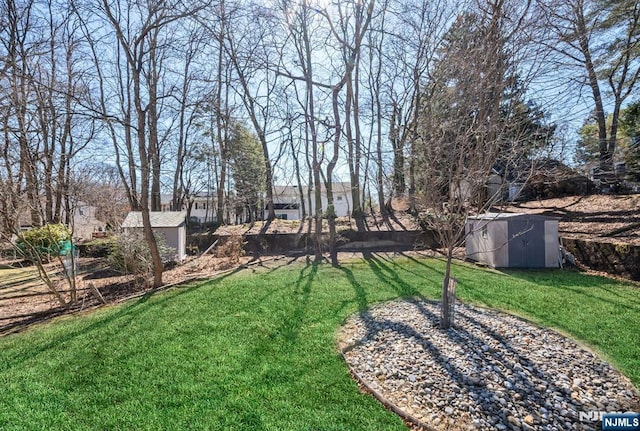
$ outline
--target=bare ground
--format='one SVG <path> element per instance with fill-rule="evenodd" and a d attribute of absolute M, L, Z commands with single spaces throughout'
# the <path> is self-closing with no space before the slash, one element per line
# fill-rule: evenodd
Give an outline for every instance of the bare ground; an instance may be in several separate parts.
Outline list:
<path fill-rule="evenodd" d="M 560 218 L 559 228 L 561 236 L 585 239 L 589 239 L 640 245 L 640 195 L 598 195 L 569 197 L 526 202 L 504 208 L 510 212 L 526 212 L 554 216 Z"/>
<path fill-rule="evenodd" d="M 514 212 L 524 212 L 552 216 L 560 218 L 559 228 L 561 236 L 617 242 L 640 245 L 640 194 L 633 195 L 603 195 L 577 196 L 525 202 L 494 209 L 499 211 Z M 226 226 L 219 229 L 216 233 L 226 235 L 240 235 L 266 233 L 270 234 L 312 232 L 314 227 L 307 222 L 302 224 L 298 221 L 275 220 L 270 223 L 257 222 L 253 224 Z M 368 230 L 415 230 L 420 228 L 414 218 L 406 212 L 408 206 L 406 200 L 395 199 L 393 203 L 395 213 L 386 223 L 379 215 L 367 217 Z M 356 229 L 354 220 L 346 217 L 336 219 L 337 231 Z M 329 231 L 324 220 L 323 231 Z"/>
<path fill-rule="evenodd" d="M 47 320 L 55 316 L 83 311 L 104 304 L 115 303 L 153 291 L 150 280 L 132 275 L 123 275 L 110 269 L 103 258 L 79 258 L 78 263 L 77 292 L 78 301 L 73 306 L 64 306 L 56 299 L 38 276 L 35 266 L 17 267 L 6 262 L 0 262 L 0 335 L 18 331 L 32 324 Z M 164 288 L 189 281 L 210 278 L 224 271 L 249 262 L 250 257 L 241 257 L 238 261 L 206 255 L 199 258 L 191 257 L 182 264 L 167 270 L 163 274 Z M 45 267 L 66 300 L 70 299 L 69 287 L 62 274 L 62 268 L 56 263 L 50 263 Z"/>

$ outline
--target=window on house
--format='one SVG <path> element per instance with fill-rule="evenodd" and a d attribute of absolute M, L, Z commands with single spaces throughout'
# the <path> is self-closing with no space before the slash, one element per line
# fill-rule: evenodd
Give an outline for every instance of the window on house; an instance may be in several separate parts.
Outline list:
<path fill-rule="evenodd" d="M 338 195 L 336 199 L 338 200 L 336 201 L 341 201 L 343 200 L 343 196 L 339 195 Z"/>
<path fill-rule="evenodd" d="M 486 226 L 485 224 L 482 228 L 482 238 L 487 238 L 488 236 L 487 224 Z"/>

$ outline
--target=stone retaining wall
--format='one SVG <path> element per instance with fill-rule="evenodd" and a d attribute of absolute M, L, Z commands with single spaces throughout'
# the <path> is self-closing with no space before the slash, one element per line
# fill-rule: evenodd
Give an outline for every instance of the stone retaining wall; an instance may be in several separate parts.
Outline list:
<path fill-rule="evenodd" d="M 364 232 L 346 231 L 338 234 L 337 243 L 340 251 L 358 251 L 362 250 L 381 251 L 422 249 L 433 247 L 435 242 L 432 232 L 416 231 L 370 231 Z M 243 236 L 245 243 L 244 249 L 248 254 L 276 254 L 294 251 L 305 251 L 310 252 L 314 250 L 315 235 L 306 233 L 278 234 L 252 234 Z M 193 235 L 188 237 L 187 250 L 205 251 L 214 241 L 219 240 L 221 245 L 227 237 L 213 234 L 209 235 Z M 325 233 L 322 237 L 323 248 L 329 251 L 329 235 Z"/>
<path fill-rule="evenodd" d="M 579 262 L 592 269 L 617 275 L 634 280 L 640 280 L 640 246 L 636 246 L 632 245 L 571 238 L 562 238 L 562 242 L 566 250 L 573 254 Z"/>

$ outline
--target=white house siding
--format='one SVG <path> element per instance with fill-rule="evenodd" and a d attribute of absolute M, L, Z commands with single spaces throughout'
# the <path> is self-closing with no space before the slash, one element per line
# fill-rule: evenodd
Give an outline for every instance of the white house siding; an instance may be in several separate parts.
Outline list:
<path fill-rule="evenodd" d="M 277 209 L 275 210 L 276 216 L 276 218 L 287 220 L 299 220 L 301 217 L 301 210 L 299 209 Z M 265 213 L 265 219 L 268 215 L 268 213 L 266 210 Z"/>
<path fill-rule="evenodd" d="M 215 211 L 216 206 L 214 198 L 211 196 L 196 196 L 192 198 L 193 201 L 189 217 L 196 218 L 199 223 L 212 222 L 216 220 Z M 171 204 L 172 196 L 168 194 L 163 194 L 161 197 L 161 208 L 162 212 L 174 211 L 171 208 Z M 183 205 L 183 208 L 179 209 L 186 211 L 187 207 Z"/>
<path fill-rule="evenodd" d="M 282 215 L 286 214 L 288 220 L 296 220 L 302 217 L 299 188 L 295 186 L 274 186 L 274 192 L 273 196 L 274 204 L 288 204 L 297 206 L 297 209 L 275 209 L 276 215 Z M 353 206 L 351 194 L 351 187 L 350 183 L 338 182 L 333 184 L 334 207 L 337 217 L 344 217 L 349 216 Z M 311 193 L 311 200 L 310 207 L 307 199 L 308 195 L 308 188 L 304 187 L 302 191 L 305 198 L 305 202 L 307 211 L 307 216 L 315 214 L 315 195 L 313 191 Z M 325 188 L 323 186 L 321 193 L 322 211 L 326 212 L 328 205 L 328 200 Z M 265 219 L 268 214 L 265 210 Z"/>
<path fill-rule="evenodd" d="M 202 223 L 211 222 L 215 220 L 214 209 L 215 206 L 212 198 L 207 199 L 206 197 L 198 197 L 194 199 L 190 214 L 190 217 L 197 217 L 198 222 Z"/>

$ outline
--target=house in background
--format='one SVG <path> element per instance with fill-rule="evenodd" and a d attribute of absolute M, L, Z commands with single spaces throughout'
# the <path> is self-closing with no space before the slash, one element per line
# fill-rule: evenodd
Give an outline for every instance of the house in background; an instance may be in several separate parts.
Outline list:
<path fill-rule="evenodd" d="M 287 220 L 298 220 L 302 218 L 302 210 L 300 189 L 296 186 L 274 186 L 273 201 L 274 199 L 274 209 L 277 218 Z M 348 182 L 333 182 L 333 188 L 334 206 L 337 217 L 345 217 L 349 216 L 353 207 L 351 192 L 351 184 Z M 307 216 L 315 214 L 315 197 L 313 189 L 311 189 L 311 202 L 308 201 L 309 188 L 305 186 L 302 189 L 302 196 L 304 196 Z M 323 184 L 321 191 L 322 210 L 326 212 L 328 202 L 326 190 Z M 268 215 L 265 207 L 265 220 Z"/>
<path fill-rule="evenodd" d="M 97 219 L 96 216 L 96 207 L 86 204 L 83 202 L 78 202 L 73 211 L 73 235 L 76 240 L 91 240 L 94 236 L 102 236 L 95 233 L 106 233 L 106 223 Z"/>
<path fill-rule="evenodd" d="M 161 209 L 163 212 L 172 211 L 188 211 L 188 216 L 190 221 L 194 221 L 198 223 L 207 223 L 216 221 L 217 218 L 215 212 L 216 208 L 215 199 L 211 194 L 200 194 L 194 195 L 189 198 L 190 206 L 190 211 L 186 204 L 179 209 L 171 207 L 172 195 L 168 194 L 161 194 Z"/>
<path fill-rule="evenodd" d="M 171 249 L 163 255 L 163 260 L 181 262 L 186 258 L 186 239 L 187 235 L 186 228 L 186 223 L 187 211 L 167 211 L 165 212 L 150 212 L 150 218 L 152 229 L 155 235 L 164 237 L 165 245 Z M 134 233 L 142 233 L 143 225 L 142 216 L 141 212 L 133 211 L 127 215 L 122 225 L 122 228 L 125 234 Z"/>
<path fill-rule="evenodd" d="M 67 226 L 73 233 L 73 237 L 74 241 L 88 241 L 97 236 L 96 233 L 106 234 L 106 223 L 96 218 L 97 208 L 79 200 L 75 205 L 71 214 L 71 223 Z M 34 227 L 31 214 L 27 208 L 18 211 L 18 226 L 21 231 L 25 231 Z M 68 218 L 64 208 L 61 217 L 63 221 Z"/>
<path fill-rule="evenodd" d="M 273 192 L 274 210 L 276 214 L 276 218 L 286 220 L 299 220 L 302 216 L 302 209 L 300 196 L 300 189 L 295 186 L 279 186 L 275 185 Z M 265 220 L 268 216 L 268 212 L 265 207 Z"/>

